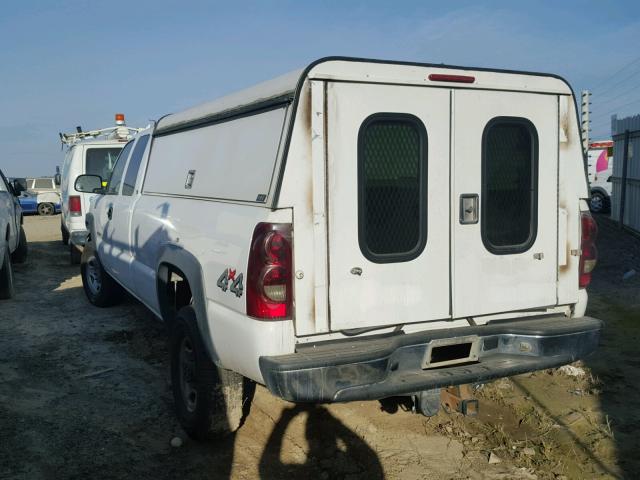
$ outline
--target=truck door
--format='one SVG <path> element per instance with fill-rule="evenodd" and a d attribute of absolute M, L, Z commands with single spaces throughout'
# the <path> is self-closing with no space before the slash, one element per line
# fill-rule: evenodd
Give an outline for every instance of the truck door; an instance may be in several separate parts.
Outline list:
<path fill-rule="evenodd" d="M 334 330 L 353 329 L 446 318 L 450 316 L 449 235 L 449 216 L 450 90 L 420 87 L 329 82 L 327 86 L 327 171 L 330 329 Z"/>
<path fill-rule="evenodd" d="M 123 173 L 122 174 L 119 165 L 126 158 L 120 158 L 114 169 L 114 177 L 117 173 L 121 180 L 117 186 L 119 178 L 114 178 L 108 188 L 114 192 L 102 210 L 106 207 L 106 226 L 102 244 L 101 260 L 110 273 L 115 277 L 125 286 L 130 287 L 131 283 L 131 267 L 132 257 L 131 234 L 130 230 L 132 213 L 135 201 L 139 198 L 139 193 L 136 189 L 138 173 L 149 139 L 149 135 L 143 135 L 137 139 Z"/>
<path fill-rule="evenodd" d="M 455 90 L 453 94 L 452 203 L 453 317 L 466 317 L 556 305 L 558 185 L 558 100 L 555 95 L 473 90 Z"/>

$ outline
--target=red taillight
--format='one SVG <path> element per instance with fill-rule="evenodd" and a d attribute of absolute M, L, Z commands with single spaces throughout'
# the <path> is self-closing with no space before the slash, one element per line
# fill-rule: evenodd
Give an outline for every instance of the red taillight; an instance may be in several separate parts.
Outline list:
<path fill-rule="evenodd" d="M 69 196 L 69 211 L 71 215 L 76 216 L 80 216 L 82 212 L 81 205 L 81 200 L 80 196 Z"/>
<path fill-rule="evenodd" d="M 247 314 L 252 317 L 262 319 L 281 319 L 292 318 L 293 309 L 291 228 L 290 224 L 259 223 L 254 230 L 249 256 L 247 275 L 247 291 L 246 296 Z"/>
<path fill-rule="evenodd" d="M 475 77 L 471 76 L 462 75 L 440 74 L 430 74 L 428 77 L 429 80 L 434 81 L 446 82 L 463 83 L 475 83 Z"/>
<path fill-rule="evenodd" d="M 579 267 L 579 288 L 586 288 L 589 284 L 591 280 L 591 273 L 595 267 L 597 262 L 597 249 L 595 244 L 597 233 L 597 224 L 589 212 L 582 212 L 581 217 L 581 253 Z"/>

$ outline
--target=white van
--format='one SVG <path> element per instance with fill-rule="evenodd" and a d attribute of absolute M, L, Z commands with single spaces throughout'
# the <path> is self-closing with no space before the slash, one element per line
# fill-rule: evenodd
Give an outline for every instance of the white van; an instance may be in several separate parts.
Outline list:
<path fill-rule="evenodd" d="M 116 126 L 103 129 L 84 132 L 79 127 L 77 132 L 66 134 L 60 134 L 61 141 L 67 146 L 60 179 L 61 205 L 61 228 L 62 240 L 65 245 L 70 244 L 71 263 L 80 263 L 80 250 L 77 248 L 82 246 L 87 235 L 85 223 L 85 217 L 92 194 L 82 193 L 75 190 L 73 186 L 77 177 L 82 174 L 99 175 L 107 180 L 120 151 L 125 144 L 139 129 L 126 127 L 123 114 L 116 114 Z"/>
<path fill-rule="evenodd" d="M 591 211 L 598 213 L 609 211 L 611 204 L 612 187 L 611 178 L 613 174 L 613 161 L 614 157 L 613 152 L 614 142 L 611 140 L 599 141 L 591 142 L 587 154 L 587 167 L 590 190 L 590 205 Z"/>
<path fill-rule="evenodd" d="M 293 402 L 341 402 L 412 394 L 421 412 L 438 410 L 438 388 L 473 383 L 569 363 L 592 352 L 598 344 L 602 321 L 584 316 L 591 273 L 596 261 L 595 224 L 588 211 L 588 193 L 573 91 L 562 78 L 546 74 L 344 58 L 326 58 L 313 63 L 305 69 L 164 118 L 124 147 L 105 190 L 100 177 L 82 176 L 75 182 L 78 191 L 97 192 L 87 219 L 89 233 L 82 260 L 82 280 L 88 299 L 97 306 L 112 305 L 125 289 L 170 325 L 172 386 L 178 416 L 186 432 L 199 439 L 216 437 L 237 429 L 250 399 L 252 382 L 264 383 L 273 394 Z"/>

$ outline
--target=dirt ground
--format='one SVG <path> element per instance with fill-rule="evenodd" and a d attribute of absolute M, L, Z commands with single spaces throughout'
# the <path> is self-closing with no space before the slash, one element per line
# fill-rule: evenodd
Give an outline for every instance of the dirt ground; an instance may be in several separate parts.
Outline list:
<path fill-rule="evenodd" d="M 600 260 L 590 292 L 589 313 L 608 321 L 600 350 L 578 365 L 586 374 L 574 378 L 556 370 L 504 379 L 477 389 L 481 412 L 475 419 L 442 412 L 430 419 L 408 412 L 401 402 L 367 402 L 302 408 L 275 398 L 259 386 L 247 421 L 234 437 L 217 444 L 199 444 L 187 439 L 174 418 L 167 368 L 167 351 L 163 327 L 146 309 L 132 299 L 112 309 L 99 309 L 86 302 L 77 268 L 69 264 L 67 247 L 62 246 L 57 217 L 27 217 L 25 223 L 30 249 L 28 263 L 16 266 L 17 297 L 0 303 L 0 479 L 73 479 L 78 478 L 195 479 L 314 478 L 486 479 L 640 478 L 637 429 L 640 425 L 640 396 L 637 392 L 640 362 L 638 343 L 640 316 L 640 242 L 604 217 L 598 218 Z M 185 441 L 181 447 L 171 447 L 171 439 L 177 436 Z"/>

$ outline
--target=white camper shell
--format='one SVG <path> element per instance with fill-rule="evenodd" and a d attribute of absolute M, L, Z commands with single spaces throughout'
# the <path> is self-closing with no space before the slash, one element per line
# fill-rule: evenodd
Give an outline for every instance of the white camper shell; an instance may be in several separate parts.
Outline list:
<path fill-rule="evenodd" d="M 594 226 L 585 200 L 589 199 L 573 92 L 565 81 L 554 75 L 343 58 L 321 59 L 304 69 L 209 103 L 162 118 L 154 127 L 140 134 L 118 161 L 106 193 L 95 198 L 88 220 L 90 236 L 83 258 L 83 280 L 89 300 L 99 305 L 111 304 L 122 286 L 172 326 L 172 381 L 179 417 L 189 433 L 200 438 L 211 432 L 199 414 L 208 385 L 183 372 L 198 371 L 210 361 L 218 367 L 216 382 L 243 388 L 242 377 L 265 384 L 273 394 L 292 401 L 326 402 L 414 395 L 426 402 L 423 392 L 451 385 L 478 382 L 572 362 L 596 349 L 602 322 L 584 316 L 590 272 L 595 263 Z M 221 430 L 233 430 L 239 423 L 239 393 L 231 396 L 225 392 L 230 424 Z M 81 178 L 86 185 L 98 185 L 98 179 Z"/>
<path fill-rule="evenodd" d="M 79 192 L 74 189 L 74 182 L 79 175 L 88 174 L 95 174 L 107 178 L 110 174 L 120 151 L 133 134 L 137 133 L 140 129 L 127 127 L 124 123 L 124 116 L 116 113 L 116 126 L 97 130 L 83 131 L 79 128 L 77 132 L 60 135 L 61 142 L 67 147 L 62 168 L 60 181 L 61 229 L 62 240 L 65 245 L 70 244 L 70 255 L 72 263 L 79 263 L 80 257 L 80 252 L 78 248 L 82 246 L 87 235 L 85 223 L 85 215 L 88 210 L 90 198 L 96 194 Z"/>

